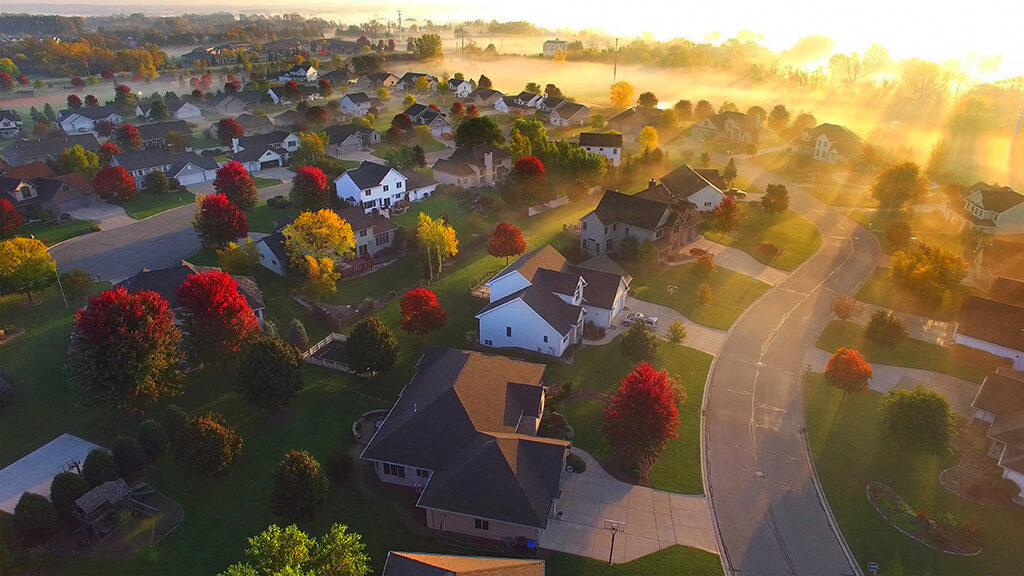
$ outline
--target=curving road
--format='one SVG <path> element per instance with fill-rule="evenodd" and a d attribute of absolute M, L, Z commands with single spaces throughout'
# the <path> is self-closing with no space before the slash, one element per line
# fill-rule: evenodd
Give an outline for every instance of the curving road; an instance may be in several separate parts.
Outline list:
<path fill-rule="evenodd" d="M 801 575 L 825 576 L 861 574 L 817 486 L 804 434 L 803 359 L 830 318 L 829 302 L 836 293 L 851 293 L 870 275 L 880 257 L 880 248 L 870 233 L 790 183 L 791 207 L 818 227 L 822 234 L 822 247 L 784 281 L 753 304 L 733 326 L 713 366 L 706 392 L 702 429 L 705 485 L 723 563 L 728 574 Z M 738 162 L 739 173 L 762 189 L 769 183 L 787 182 L 744 160 Z"/>

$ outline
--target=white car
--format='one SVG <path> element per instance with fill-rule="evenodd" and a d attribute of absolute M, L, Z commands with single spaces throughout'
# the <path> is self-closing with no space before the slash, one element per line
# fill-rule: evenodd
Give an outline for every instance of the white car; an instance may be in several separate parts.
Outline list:
<path fill-rule="evenodd" d="M 658 323 L 658 316 L 647 315 L 639 312 L 631 312 L 626 315 L 624 322 L 624 324 L 628 326 L 636 322 L 645 324 L 653 328 L 656 328 Z"/>

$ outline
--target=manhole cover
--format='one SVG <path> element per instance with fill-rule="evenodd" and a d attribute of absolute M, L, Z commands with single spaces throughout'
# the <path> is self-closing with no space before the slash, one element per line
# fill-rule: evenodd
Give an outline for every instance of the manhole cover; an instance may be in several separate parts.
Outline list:
<path fill-rule="evenodd" d="M 755 471 L 755 477 L 760 478 L 764 478 L 765 476 L 764 472 L 759 470 L 757 471 Z"/>

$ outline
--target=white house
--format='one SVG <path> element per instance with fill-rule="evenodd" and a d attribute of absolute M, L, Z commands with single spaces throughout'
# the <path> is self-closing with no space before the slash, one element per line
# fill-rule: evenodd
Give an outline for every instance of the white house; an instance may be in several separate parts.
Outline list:
<path fill-rule="evenodd" d="M 824 123 L 816 127 L 803 130 L 800 136 L 793 140 L 790 145 L 790 151 L 796 153 L 810 155 L 814 160 L 834 164 L 843 161 L 852 161 L 860 154 L 863 148 L 863 142 L 861 138 L 846 127 L 839 125 Z"/>
<path fill-rule="evenodd" d="M 551 124 L 555 126 L 583 126 L 590 123 L 590 110 L 587 106 L 571 102 L 564 102 L 552 110 L 548 117 Z"/>
<path fill-rule="evenodd" d="M 623 144 L 622 135 L 619 133 L 590 133 L 584 132 L 579 135 L 579 145 L 588 152 L 602 155 L 608 159 L 612 166 L 619 166 L 621 161 L 621 156 Z"/>
<path fill-rule="evenodd" d="M 334 181 L 337 197 L 363 209 L 367 213 L 377 209 L 388 209 L 395 203 L 406 198 L 407 190 L 407 178 L 399 171 L 382 164 L 368 161 L 363 161 L 357 169 L 349 170 L 342 174 Z"/>
<path fill-rule="evenodd" d="M 627 280 L 621 275 L 573 266 L 549 244 L 521 256 L 485 284 L 490 290 L 488 305 L 478 314 L 480 344 L 491 347 L 514 347 L 559 357 L 582 340 L 584 321 L 604 329 L 610 327 L 622 309 L 629 289 Z"/>
<path fill-rule="evenodd" d="M 311 64 L 307 63 L 293 65 L 291 69 L 279 75 L 278 81 L 283 82 L 293 81 L 302 82 L 310 82 L 318 80 L 318 72 Z"/>
<path fill-rule="evenodd" d="M 997 460 L 998 465 L 1002 470 L 1002 477 L 1015 483 L 1020 490 L 1016 500 L 1018 504 L 1024 505 L 1024 372 L 1001 367 L 986 376 L 971 405 L 976 409 L 975 418 L 989 424 L 987 435 L 993 442 L 988 452 L 989 456 Z"/>
<path fill-rule="evenodd" d="M 695 205 L 699 212 L 711 212 L 724 200 L 725 194 L 718 186 L 710 181 L 702 174 L 687 165 L 684 165 L 661 177 L 661 185 L 668 193 L 670 201 L 685 200 Z"/>
<path fill-rule="evenodd" d="M 543 95 L 532 92 L 524 91 L 512 98 L 515 104 L 522 107 L 533 108 L 539 108 L 544 99 Z"/>
<path fill-rule="evenodd" d="M 229 159 L 235 161 L 240 162 L 250 174 L 258 173 L 264 169 L 278 167 L 283 167 L 285 163 L 284 153 L 268 146 L 251 146 L 230 155 Z"/>
<path fill-rule="evenodd" d="M 72 110 L 62 110 L 58 116 L 57 121 L 65 133 L 86 132 L 94 131 L 97 123 L 105 121 L 115 124 L 122 123 L 123 117 L 114 105 L 104 105 L 91 107 L 87 106 Z"/>
<path fill-rule="evenodd" d="M 543 43 L 543 55 L 546 57 L 554 57 L 557 53 L 562 52 L 564 53 L 568 48 L 570 42 L 557 39 L 552 40 L 548 40 Z"/>
<path fill-rule="evenodd" d="M 202 117 L 202 111 L 200 107 L 190 101 L 182 99 L 164 101 L 167 107 L 169 118 L 180 120 L 188 120 Z M 139 105 L 136 106 L 136 115 L 151 118 L 152 103 L 145 108 Z"/>
<path fill-rule="evenodd" d="M 347 93 L 340 101 L 340 109 L 346 113 L 353 116 L 363 116 L 370 111 L 372 104 L 371 98 L 364 92 Z"/>
<path fill-rule="evenodd" d="M 14 138 L 20 133 L 23 122 L 11 110 L 0 110 L 0 138 Z"/>
<path fill-rule="evenodd" d="M 448 87 L 450 91 L 455 97 L 460 99 L 469 97 L 473 91 L 473 87 L 467 80 L 457 80 L 453 78 L 448 81 Z"/>
<path fill-rule="evenodd" d="M 995 234 L 1010 234 L 1024 232 L 1024 196 L 1007 186 L 997 186 L 978 181 L 970 188 L 960 202 L 949 200 L 945 206 L 946 221 L 955 223 L 961 228 L 968 226 L 980 231 Z"/>
<path fill-rule="evenodd" d="M 1024 299 L 1016 298 L 1011 301 L 1003 301 L 971 295 L 965 300 L 962 311 L 954 332 L 954 341 L 958 344 L 977 349 L 1011 360 L 1015 369 L 1024 371 Z"/>
<path fill-rule="evenodd" d="M 264 150 L 271 149 L 278 153 L 285 163 L 298 150 L 300 143 L 300 138 L 298 134 L 283 130 L 276 130 L 268 133 L 232 139 L 232 153 L 237 154 L 245 150 L 250 150 L 249 156 L 257 153 L 261 155 Z"/>

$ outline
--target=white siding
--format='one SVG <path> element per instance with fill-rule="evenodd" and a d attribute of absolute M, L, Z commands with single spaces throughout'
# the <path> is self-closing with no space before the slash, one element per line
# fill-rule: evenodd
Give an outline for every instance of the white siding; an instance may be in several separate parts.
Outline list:
<path fill-rule="evenodd" d="M 500 347 L 515 347 L 560 357 L 570 345 L 577 341 L 575 329 L 565 338 L 547 323 L 531 308 L 521 300 L 516 299 L 480 315 L 480 343 L 487 346 Z"/>
<path fill-rule="evenodd" d="M 954 341 L 965 346 L 987 352 L 997 356 L 1009 359 L 1013 361 L 1013 368 L 1017 370 L 1024 370 L 1024 351 L 1015 350 L 986 341 L 956 333 L 954 337 Z"/>
<path fill-rule="evenodd" d="M 619 166 L 621 159 L 621 147 L 608 147 L 586 146 L 582 147 L 588 152 L 599 154 L 609 159 L 613 166 Z"/>
<path fill-rule="evenodd" d="M 406 185 L 407 181 L 405 177 L 392 168 L 377 186 L 367 189 L 358 189 L 348 173 L 343 174 L 335 181 L 337 198 L 348 200 L 352 205 L 362 206 L 365 212 L 369 213 L 375 208 L 387 208 L 397 201 L 403 199 L 407 191 Z"/>
<path fill-rule="evenodd" d="M 705 212 L 713 211 L 722 201 L 725 197 L 723 193 L 709 185 L 688 197 L 688 200 L 697 206 L 698 211 Z"/>
<path fill-rule="evenodd" d="M 285 276 L 285 263 L 279 261 L 277 257 L 270 249 L 265 242 L 258 242 L 257 245 L 260 256 L 260 264 L 277 274 L 281 276 Z"/>
<path fill-rule="evenodd" d="M 497 279 L 493 279 L 486 284 L 490 289 L 490 301 L 493 302 L 522 289 L 531 284 L 517 271 L 513 271 Z"/>

